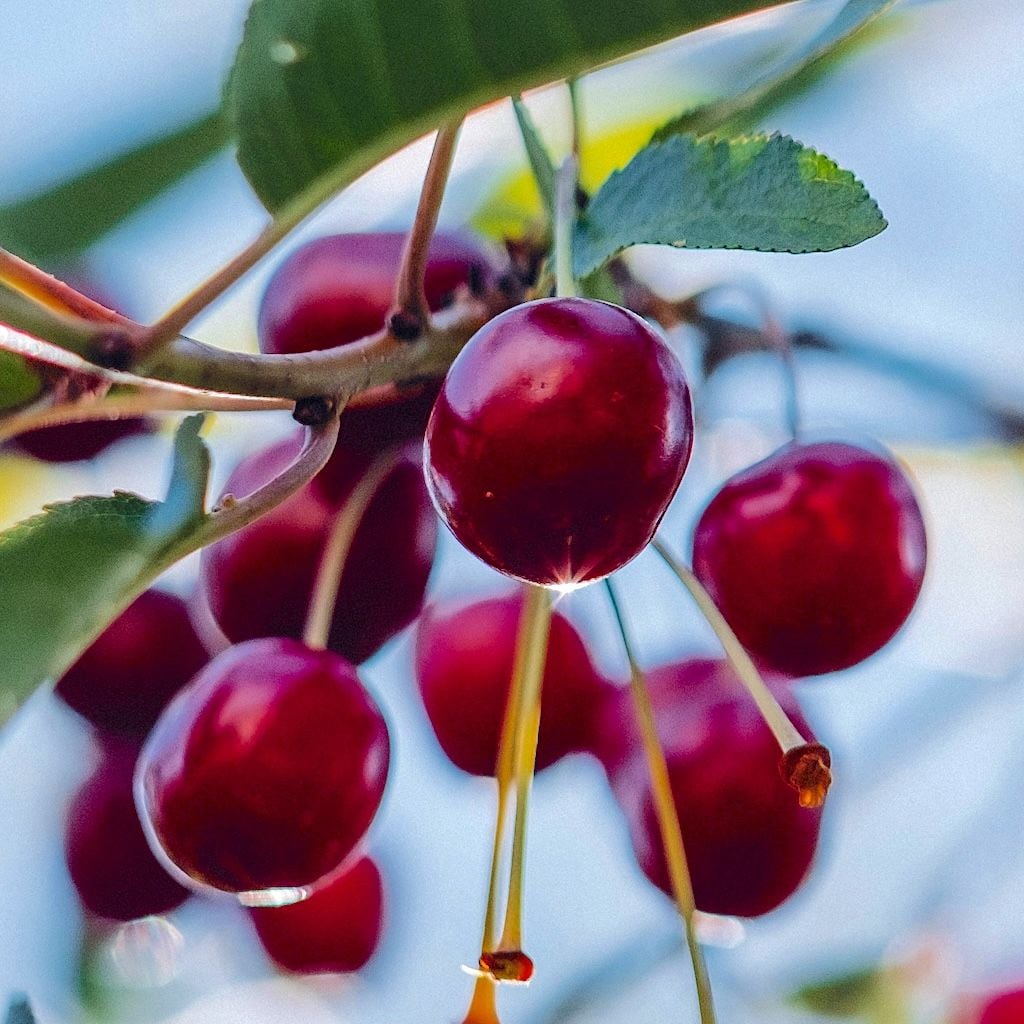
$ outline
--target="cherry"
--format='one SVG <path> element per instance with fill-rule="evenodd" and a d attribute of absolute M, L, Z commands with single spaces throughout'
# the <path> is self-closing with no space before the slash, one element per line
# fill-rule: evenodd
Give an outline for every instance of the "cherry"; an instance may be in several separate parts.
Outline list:
<path fill-rule="evenodd" d="M 746 649 L 764 664 L 792 677 L 842 670 L 863 660 L 886 644 L 906 620 L 921 589 L 926 563 L 926 539 L 922 514 L 905 475 L 892 459 L 846 443 L 790 444 L 729 480 L 709 504 L 695 530 L 693 568 Z"/>
<path fill-rule="evenodd" d="M 442 518 L 465 547 L 498 571 L 541 585 L 570 585 L 601 578 L 627 563 L 648 544 L 684 473 L 692 445 L 692 416 L 688 388 L 679 362 L 661 338 L 635 314 L 606 302 L 577 298 L 554 298 L 525 303 L 500 314 L 477 332 L 453 363 L 434 408 L 426 433 L 428 487 Z"/>
<path fill-rule="evenodd" d="M 420 694 L 432 726 L 445 755 L 460 769 L 474 775 L 489 776 L 495 774 L 499 738 L 506 708 L 523 599 L 519 592 L 483 601 L 427 606 L 417 627 L 416 670 Z M 541 770 L 570 753 L 589 750 L 593 743 L 594 715 L 609 685 L 597 674 L 579 634 L 565 617 L 556 612 L 551 623 L 542 693 L 542 710 L 536 769 Z"/>
<path fill-rule="evenodd" d="M 262 301 L 258 327 L 260 347 L 264 353 L 289 354 L 341 346 L 382 330 L 393 304 L 396 283 L 406 240 L 404 232 L 342 234 L 319 238 L 294 251 L 272 276 Z M 491 275 L 492 268 L 487 256 L 469 237 L 440 232 L 432 238 L 425 278 L 426 297 L 433 312 L 448 304 L 459 288 L 480 289 Z"/>
<path fill-rule="evenodd" d="M 152 429 L 151 423 L 143 418 L 128 417 L 114 420 L 93 420 L 80 423 L 71 423 L 39 428 L 23 432 L 12 439 L 12 445 L 25 454 L 49 463 L 65 463 L 90 460 L 121 439 L 146 433 Z"/>
<path fill-rule="evenodd" d="M 794 792 L 780 774 L 778 744 L 726 661 L 693 659 L 655 669 L 646 676 L 664 749 L 698 908 L 706 912 L 751 917 L 767 913 L 792 895 L 807 873 L 817 844 L 821 810 L 800 807 Z M 605 706 L 599 750 L 615 794 L 626 815 L 638 860 L 648 879 L 671 896 L 671 888 L 651 792 L 647 766 L 636 731 L 629 693 L 620 690 Z M 791 697 L 776 687 L 776 695 L 799 729 L 806 729 Z"/>
<path fill-rule="evenodd" d="M 1021 1024 L 1024 1020 L 1024 989 L 1020 989 L 1002 993 L 989 1000 L 984 1006 L 978 1019 L 978 1024 Z"/>
<path fill-rule="evenodd" d="M 193 628 L 186 604 L 176 596 L 156 590 L 145 592 L 112 622 L 56 684 L 56 692 L 67 704 L 103 732 L 143 740 L 170 699 L 209 660 L 209 654 Z"/>
<path fill-rule="evenodd" d="M 389 760 L 388 731 L 379 710 L 348 661 L 328 651 L 314 650 L 287 638 L 268 638 L 241 644 L 218 655 L 166 709 L 144 747 L 136 777 L 138 807 L 152 844 L 184 877 L 197 884 L 244 896 L 271 890 L 269 898 L 294 899 L 338 869 L 362 838 L 382 801 Z"/>
<path fill-rule="evenodd" d="M 369 857 L 362 857 L 351 866 L 316 890 L 306 900 L 287 906 L 248 909 L 260 940 L 268 955 L 281 967 L 288 971 L 306 974 L 355 971 L 365 966 L 375 952 L 380 940 L 383 925 L 384 903 L 383 883 L 379 869 Z"/>
<path fill-rule="evenodd" d="M 166 912 L 181 904 L 188 896 L 188 891 L 176 882 L 153 856 L 140 824 L 133 799 L 132 782 L 139 746 L 122 740 L 106 740 L 102 745 L 99 763 L 70 805 L 66 831 L 66 860 L 73 883 L 85 908 L 96 915 L 120 921 Z"/>
<path fill-rule="evenodd" d="M 339 445 L 328 465 L 310 484 L 265 516 L 203 551 L 200 574 L 209 606 L 222 631 L 232 642 L 272 635 L 301 637 L 319 561 L 337 513 L 368 467 L 368 455 Z M 420 609 L 436 543 L 436 523 L 424 485 L 418 448 L 405 448 L 375 493 L 357 529 L 341 576 L 328 647 L 359 664 L 414 620 Z M 225 492 L 241 498 L 274 477 L 292 461 L 300 441 L 291 439 L 243 460 L 226 483 Z"/>

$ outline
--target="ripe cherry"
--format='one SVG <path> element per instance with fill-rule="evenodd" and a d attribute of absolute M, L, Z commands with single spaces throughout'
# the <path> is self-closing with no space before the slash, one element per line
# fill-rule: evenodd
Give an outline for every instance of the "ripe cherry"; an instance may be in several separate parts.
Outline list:
<path fill-rule="evenodd" d="M 296 899 L 339 867 L 363 837 L 381 801 L 388 769 L 389 743 L 385 721 L 349 662 L 328 651 L 313 650 L 291 639 L 269 638 L 238 645 L 217 656 L 166 709 L 142 751 L 136 778 L 136 799 L 152 845 L 188 880 L 256 902 L 261 892 L 282 902 Z"/>
<path fill-rule="evenodd" d="M 12 440 L 12 445 L 25 454 L 49 463 L 65 463 L 90 460 L 119 440 L 149 432 L 152 428 L 150 422 L 137 416 L 113 420 L 95 420 L 79 423 L 71 423 L 39 428 L 21 433 Z"/>
<path fill-rule="evenodd" d="M 816 847 L 821 810 L 800 807 L 795 794 L 779 772 L 780 754 L 777 742 L 725 661 L 689 660 L 655 669 L 646 676 L 664 749 L 698 908 L 706 912 L 751 917 L 767 913 L 791 896 L 807 873 Z M 626 814 L 639 863 L 650 880 L 668 894 L 672 894 L 651 792 L 647 766 L 636 731 L 630 697 L 625 690 L 606 705 L 599 750 L 617 799 Z M 806 729 L 791 697 L 776 687 L 778 698 L 801 732 Z"/>
<path fill-rule="evenodd" d="M 601 578 L 627 563 L 647 545 L 677 488 L 687 464 L 692 442 L 692 417 L 689 393 L 679 361 L 658 335 L 633 313 L 608 303 L 581 298 L 555 298 L 526 303 L 497 316 L 478 331 L 455 360 L 444 383 L 426 431 L 427 481 L 442 519 L 467 549 L 501 572 L 541 585 L 569 585 Z"/>
<path fill-rule="evenodd" d="M 92 775 L 79 791 L 69 809 L 66 833 L 66 860 L 73 883 L 85 908 L 96 915 L 120 921 L 166 912 L 180 905 L 188 896 L 188 891 L 175 881 L 153 856 L 139 821 L 133 798 L 132 779 L 138 753 L 137 744 L 120 740 L 104 740 L 100 759 Z"/>
<path fill-rule="evenodd" d="M 294 251 L 276 271 L 267 288 L 260 309 L 258 329 L 261 351 L 274 354 L 289 354 L 342 346 L 382 330 L 392 305 L 406 239 L 404 232 L 342 234 L 319 238 Z M 491 263 L 480 247 L 468 236 L 439 232 L 432 238 L 425 278 L 426 297 L 433 312 L 448 304 L 459 288 L 480 289 L 492 273 Z"/>
<path fill-rule="evenodd" d="M 262 945 L 270 957 L 284 970 L 306 974 L 355 971 L 365 966 L 377 949 L 383 927 L 384 905 L 383 883 L 379 869 L 369 857 L 363 857 L 302 901 L 288 906 L 250 908 L 249 912 Z"/>
<path fill-rule="evenodd" d="M 67 704 L 103 732 L 143 740 L 168 702 L 209 660 L 209 654 L 193 628 L 186 604 L 176 596 L 156 590 L 145 592 L 111 623 L 57 683 L 56 692 Z"/>
<path fill-rule="evenodd" d="M 921 589 L 925 570 L 926 540 L 922 514 L 906 476 L 892 459 L 849 444 L 831 443 L 791 444 L 730 479 L 706 508 L 695 531 L 693 565 L 696 573 L 745 647 L 762 663 L 792 677 L 842 670 L 861 661 L 887 644 L 907 618 Z"/>
<path fill-rule="evenodd" d="M 367 468 L 368 456 L 339 445 L 326 468 L 309 484 L 270 513 L 203 551 L 200 573 L 210 609 L 225 635 L 234 642 L 266 636 L 301 636 L 320 559 L 337 514 Z M 418 447 L 409 446 L 402 452 L 376 492 L 358 526 L 341 575 L 328 646 L 356 664 L 363 661 L 414 620 L 420 610 L 436 542 L 436 521 L 425 489 Z M 294 438 L 244 459 L 229 478 L 224 491 L 241 498 L 272 478 L 293 460 L 299 441 Z"/>
<path fill-rule="evenodd" d="M 448 758 L 463 771 L 484 777 L 495 773 L 499 738 L 506 708 L 523 597 L 516 593 L 478 602 L 428 606 L 417 627 L 416 670 L 420 694 L 437 739 Z M 542 688 L 542 710 L 536 770 L 545 768 L 570 753 L 589 750 L 593 742 L 595 713 L 610 685 L 599 676 L 577 631 L 565 617 L 556 612 L 551 620 L 546 667 Z"/>
<path fill-rule="evenodd" d="M 1024 1020 L 1024 988 L 1000 994 L 990 999 L 983 1007 L 977 1024 L 1021 1024 Z"/>

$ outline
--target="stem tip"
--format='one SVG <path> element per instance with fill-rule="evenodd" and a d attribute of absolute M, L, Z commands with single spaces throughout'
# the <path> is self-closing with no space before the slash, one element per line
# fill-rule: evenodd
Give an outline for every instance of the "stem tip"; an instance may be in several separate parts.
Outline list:
<path fill-rule="evenodd" d="M 798 792 L 800 806 L 806 808 L 817 808 L 823 805 L 832 781 L 830 751 L 820 743 L 807 743 L 788 749 L 780 760 L 780 770 L 787 783 Z"/>
<path fill-rule="evenodd" d="M 532 959 L 521 950 L 505 950 L 499 949 L 481 954 L 479 961 L 480 969 L 485 972 L 498 982 L 526 983 L 531 979 L 534 972 L 534 965 Z"/>

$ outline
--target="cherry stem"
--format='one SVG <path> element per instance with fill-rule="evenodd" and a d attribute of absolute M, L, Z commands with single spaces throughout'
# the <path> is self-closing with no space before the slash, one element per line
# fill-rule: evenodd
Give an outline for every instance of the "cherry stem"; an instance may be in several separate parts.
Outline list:
<path fill-rule="evenodd" d="M 339 415 L 332 415 L 324 424 L 307 428 L 304 446 L 291 465 L 275 478 L 240 501 L 229 494 L 223 496 L 219 505 L 209 512 L 194 531 L 162 553 L 157 568 L 161 571 L 171 566 L 183 557 L 224 537 L 250 524 L 289 498 L 321 471 L 332 454 L 338 437 Z"/>
<path fill-rule="evenodd" d="M 648 769 L 661 839 L 673 892 L 678 909 L 684 923 L 686 940 L 689 949 L 698 1001 L 701 1024 L 716 1024 L 709 976 L 696 928 L 696 909 L 693 888 L 685 851 L 678 811 L 675 804 L 665 752 L 658 736 L 656 721 L 646 678 L 639 664 L 632 639 L 613 582 L 606 578 L 605 585 L 622 640 L 630 671 L 630 690 Z"/>
<path fill-rule="evenodd" d="M 408 318 L 409 322 L 426 326 L 431 316 L 425 292 L 425 276 L 431 240 L 436 229 L 439 213 L 463 121 L 461 117 L 441 127 L 437 133 L 421 191 L 413 224 L 407 238 L 397 282 L 394 312 Z"/>
<path fill-rule="evenodd" d="M 479 974 L 477 978 L 469 1007 L 462 1024 L 500 1024 L 496 1003 L 496 982 L 486 974 Z"/>
<path fill-rule="evenodd" d="M 339 588 L 346 561 L 356 534 L 370 505 L 383 483 L 398 462 L 398 452 L 393 450 L 381 455 L 374 461 L 337 512 L 319 563 L 317 575 L 313 587 L 302 641 L 310 648 L 323 649 L 327 647 Z"/>
<path fill-rule="evenodd" d="M 561 297 L 573 297 L 577 295 L 576 281 L 574 276 L 572 255 L 573 235 L 577 213 L 578 158 L 574 153 L 564 160 L 556 175 L 555 219 L 554 228 L 554 254 L 556 285 L 556 294 Z"/>
<path fill-rule="evenodd" d="M 552 610 L 551 592 L 545 588 L 527 585 L 523 614 L 524 649 L 515 741 L 516 808 L 513 831 L 509 886 L 504 926 L 499 945 L 506 951 L 522 950 L 522 917 L 528 808 L 534 774 L 541 713 L 542 685 L 546 660 Z"/>
<path fill-rule="evenodd" d="M 753 661 L 706 590 L 691 569 L 671 552 L 667 545 L 656 535 L 651 545 L 688 591 L 719 640 L 734 671 L 753 699 L 763 719 L 773 734 L 782 752 L 780 771 L 792 787 L 798 791 L 800 804 L 804 807 L 818 807 L 823 804 L 831 782 L 830 755 L 823 745 L 808 741 L 795 726 L 770 690 Z"/>
<path fill-rule="evenodd" d="M 251 398 L 247 397 L 165 389 L 160 388 L 132 393 L 118 393 L 101 398 L 42 408 L 30 409 L 0 420 L 0 443 L 26 431 L 67 424 L 101 420 L 115 420 L 161 412 L 201 411 L 206 412 L 233 411 L 263 411 L 292 409 L 294 403 L 284 399 Z"/>
<path fill-rule="evenodd" d="M 786 392 L 785 407 L 787 426 L 794 441 L 800 437 L 801 424 L 799 392 L 793 349 L 788 334 L 784 329 L 766 292 L 754 280 L 738 279 L 714 284 L 690 297 L 689 302 L 699 304 L 705 299 L 723 291 L 734 291 L 748 299 L 756 309 L 760 322 L 762 335 L 781 360 L 785 380 Z"/>
<path fill-rule="evenodd" d="M 577 162 L 577 173 L 580 169 L 582 134 L 582 102 L 579 87 L 579 80 L 575 78 L 570 78 L 567 83 L 570 106 L 572 128 L 571 137 L 571 151 Z"/>

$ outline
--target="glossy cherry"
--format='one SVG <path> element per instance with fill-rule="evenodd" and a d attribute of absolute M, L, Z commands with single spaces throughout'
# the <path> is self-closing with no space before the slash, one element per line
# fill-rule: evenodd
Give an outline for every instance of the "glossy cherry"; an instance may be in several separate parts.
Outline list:
<path fill-rule="evenodd" d="M 143 749 L 136 777 L 136 798 L 152 844 L 185 877 L 200 885 L 237 894 L 278 890 L 282 899 L 294 899 L 339 868 L 364 835 L 381 801 L 388 769 L 389 741 L 385 721 L 350 663 L 328 651 L 317 651 L 291 639 L 269 638 L 238 645 L 216 657 L 167 708 Z"/>
<path fill-rule="evenodd" d="M 437 739 L 448 757 L 460 770 L 484 777 L 495 773 L 499 738 L 506 707 L 523 600 L 519 592 L 478 602 L 427 606 L 417 627 L 416 672 L 419 691 Z M 539 771 L 570 753 L 589 750 L 593 744 L 594 716 L 610 686 L 597 672 L 577 631 L 564 616 L 556 612 L 552 617 L 542 692 L 542 711 L 536 765 Z"/>
<path fill-rule="evenodd" d="M 261 305 L 258 327 L 260 347 L 264 353 L 288 354 L 341 346 L 380 331 L 394 302 L 395 288 L 406 240 L 404 232 L 335 234 L 317 239 L 292 252 L 270 279 Z M 470 236 L 438 231 L 431 242 L 425 278 L 426 297 L 433 312 L 449 304 L 459 289 L 479 290 L 493 273 L 489 258 Z"/>
<path fill-rule="evenodd" d="M 692 417 L 689 393 L 679 361 L 660 337 L 634 313 L 604 302 L 578 298 L 555 298 L 526 303 L 497 316 L 478 331 L 454 361 L 434 408 L 426 433 L 428 486 L 443 520 L 467 549 L 501 572 L 541 585 L 574 584 L 601 578 L 627 563 L 647 545 L 677 488 L 687 464 L 692 442 Z"/>
<path fill-rule="evenodd" d="M 153 914 L 162 914 L 180 905 L 190 895 L 160 864 L 151 851 L 138 818 L 133 797 L 133 775 L 139 748 L 132 742 L 105 740 L 101 748 L 100 758 L 95 770 L 74 798 L 68 813 L 65 844 L 66 859 L 72 881 L 85 908 L 92 913 L 109 919 L 125 921 Z"/>
<path fill-rule="evenodd" d="M 200 574 L 210 610 L 226 636 L 233 642 L 265 636 L 301 636 L 320 559 L 336 516 L 369 464 L 368 455 L 339 445 L 327 467 L 298 493 L 257 521 L 203 551 Z M 341 577 L 328 647 L 357 664 L 363 661 L 414 620 L 420 610 L 436 544 L 436 521 L 424 485 L 418 445 L 403 450 L 371 501 L 357 529 Z M 224 491 L 241 498 L 272 478 L 292 461 L 300 443 L 294 438 L 246 458 L 229 478 Z"/>
<path fill-rule="evenodd" d="M 664 747 L 698 908 L 706 912 L 751 917 L 767 913 L 788 898 L 807 875 L 817 845 L 821 810 L 800 808 L 795 794 L 779 772 L 779 747 L 750 698 L 725 661 L 689 660 L 654 669 L 647 676 L 661 740 Z M 636 731 L 629 693 L 622 691 L 606 705 L 599 750 L 616 797 L 626 815 L 638 861 L 650 880 L 669 895 L 671 890 L 652 797 L 647 766 Z M 790 696 L 776 686 L 776 695 L 799 729 L 807 730 Z"/>
<path fill-rule="evenodd" d="M 56 692 L 67 704 L 103 732 L 143 740 L 168 702 L 209 661 L 209 654 L 193 628 L 186 603 L 174 595 L 155 590 L 145 592 L 112 622 L 56 684 Z"/>
<path fill-rule="evenodd" d="M 369 857 L 362 857 L 299 903 L 280 907 L 250 908 L 249 912 L 262 945 L 270 957 L 284 970 L 302 974 L 345 973 L 359 970 L 370 960 L 379 945 L 384 919 L 384 890 L 380 870 Z"/>
<path fill-rule="evenodd" d="M 847 443 L 791 444 L 730 479 L 709 504 L 695 529 L 693 568 L 746 648 L 762 663 L 792 677 L 842 670 L 863 660 L 886 644 L 906 620 L 921 589 L 926 564 L 926 538 L 922 514 L 905 474 L 891 458 Z"/>

